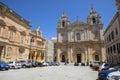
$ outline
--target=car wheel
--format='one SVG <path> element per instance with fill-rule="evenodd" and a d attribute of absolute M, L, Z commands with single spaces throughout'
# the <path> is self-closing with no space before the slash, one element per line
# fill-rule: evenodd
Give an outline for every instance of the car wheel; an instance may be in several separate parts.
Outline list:
<path fill-rule="evenodd" d="M 24 65 L 21 67 L 26 68 L 26 66 Z"/>
<path fill-rule="evenodd" d="M 15 66 L 12 66 L 12 69 L 15 69 Z"/>
<path fill-rule="evenodd" d="M 9 68 L 5 69 L 5 70 L 9 70 L 7 69 Z"/>

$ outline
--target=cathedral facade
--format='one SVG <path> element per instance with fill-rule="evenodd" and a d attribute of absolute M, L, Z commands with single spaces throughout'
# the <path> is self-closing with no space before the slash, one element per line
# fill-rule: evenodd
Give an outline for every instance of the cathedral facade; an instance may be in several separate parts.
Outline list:
<path fill-rule="evenodd" d="M 103 29 L 103 23 L 101 21 L 101 16 L 97 14 L 97 13 L 94 8 L 91 8 L 90 14 L 88 15 L 87 19 L 87 23 L 82 22 L 79 20 L 78 19 L 73 23 L 70 22 L 66 14 L 64 13 L 63 13 L 61 18 L 58 22 L 57 33 L 57 61 L 60 62 L 65 62 L 67 61 L 71 63 L 76 63 L 74 62 L 80 63 L 93 62 L 97 61 L 104 62 L 106 59 L 106 55 L 104 45 Z"/>

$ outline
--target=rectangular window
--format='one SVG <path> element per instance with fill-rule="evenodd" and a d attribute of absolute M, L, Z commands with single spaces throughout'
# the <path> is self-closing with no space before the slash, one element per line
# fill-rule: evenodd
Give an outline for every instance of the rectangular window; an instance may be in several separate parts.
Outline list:
<path fill-rule="evenodd" d="M 41 44 L 40 43 L 42 42 L 38 41 L 37 40 L 37 45 L 40 46 Z"/>
<path fill-rule="evenodd" d="M 116 51 L 116 47 L 117 46 L 113 45 L 113 50 L 115 54 Z"/>
<path fill-rule="evenodd" d="M 24 35 L 21 35 L 21 44 L 25 43 L 24 42 Z"/>
<path fill-rule="evenodd" d="M 112 30 L 111 35 L 112 41 L 114 38 L 114 30 L 113 32 Z"/>
<path fill-rule="evenodd" d="M 120 43 L 117 43 L 117 50 L 120 55 Z"/>
<path fill-rule="evenodd" d="M 110 50 L 112 54 L 112 47 L 110 47 Z"/>
<path fill-rule="evenodd" d="M 78 40 L 82 39 L 80 37 L 80 33 L 78 33 L 76 34 L 77 40 Z"/>
<path fill-rule="evenodd" d="M 118 31 L 116 27 L 115 29 L 116 35 L 118 35 Z"/>
<path fill-rule="evenodd" d="M 111 37 L 109 33 L 109 41 L 111 41 Z"/>
<path fill-rule="evenodd" d="M 13 32 L 14 34 L 13 30 L 10 30 L 9 35 L 9 40 L 12 41 L 13 39 Z"/>
<path fill-rule="evenodd" d="M 110 52 L 110 48 L 108 48 L 108 55 Z"/>
<path fill-rule="evenodd" d="M 107 42 L 109 42 L 109 37 L 107 37 Z"/>

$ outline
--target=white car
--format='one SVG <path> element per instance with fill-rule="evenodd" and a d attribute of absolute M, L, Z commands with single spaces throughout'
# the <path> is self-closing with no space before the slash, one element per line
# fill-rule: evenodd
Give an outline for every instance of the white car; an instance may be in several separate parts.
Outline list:
<path fill-rule="evenodd" d="M 7 65 L 9 65 L 11 69 L 20 69 L 21 67 L 21 63 L 18 61 L 11 61 L 7 63 L 9 64 Z"/>
<path fill-rule="evenodd" d="M 99 68 L 99 71 L 106 69 L 104 68 L 110 65 L 107 63 L 102 63 Z"/>
<path fill-rule="evenodd" d="M 46 62 L 43 62 L 42 64 L 43 66 L 47 66 L 50 65 Z"/>
<path fill-rule="evenodd" d="M 117 71 L 113 72 L 109 74 L 108 73 L 107 80 L 120 80 L 120 69 Z"/>

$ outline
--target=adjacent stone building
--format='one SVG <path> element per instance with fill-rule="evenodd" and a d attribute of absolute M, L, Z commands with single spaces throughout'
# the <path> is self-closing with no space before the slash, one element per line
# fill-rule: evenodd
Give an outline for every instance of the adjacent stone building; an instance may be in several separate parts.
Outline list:
<path fill-rule="evenodd" d="M 46 50 L 47 48 L 46 53 L 46 61 L 49 62 L 53 62 L 54 50 L 53 44 L 54 45 L 52 41 L 50 40 L 51 41 L 47 41 L 47 45 Z"/>
<path fill-rule="evenodd" d="M 52 37 L 53 47 L 54 47 L 53 52 L 54 56 L 53 57 L 53 61 L 56 62 L 57 62 L 57 38 L 55 36 L 53 39 Z"/>
<path fill-rule="evenodd" d="M 104 33 L 105 39 L 105 46 L 107 54 L 107 62 L 112 63 L 116 63 L 114 64 L 120 63 L 120 0 L 116 0 L 116 3 L 118 8 L 118 12 L 116 12 L 116 13 L 108 26 Z"/>
<path fill-rule="evenodd" d="M 47 50 L 46 55 L 46 61 L 49 62 L 56 62 L 56 55 L 57 57 L 56 53 L 57 55 L 56 51 L 57 53 L 56 44 L 57 39 L 55 38 L 50 39 L 52 40 L 47 41 L 47 48 L 46 52 Z"/>
<path fill-rule="evenodd" d="M 74 23 L 71 23 L 68 18 L 66 14 L 64 13 L 63 13 L 61 18 L 58 22 L 57 35 L 57 61 L 60 62 L 66 62 L 64 61 L 72 62 L 76 62 L 80 63 L 82 62 L 86 63 L 87 62 L 102 61 L 102 62 L 106 60 L 106 56 L 104 44 L 103 30 L 103 23 L 101 21 L 101 16 L 95 11 L 93 7 L 92 6 L 90 13 L 87 18 L 87 23 L 81 21 L 77 19 Z"/>
<path fill-rule="evenodd" d="M 0 4 L 0 60 L 6 61 L 7 63 L 7 61 L 22 60 L 31 59 L 30 57 L 30 53 L 32 49 L 33 46 L 31 46 L 31 39 L 34 38 L 35 38 L 34 43 L 35 41 L 35 47 L 34 49 L 39 53 L 43 53 L 42 57 L 43 56 L 44 56 L 46 42 L 45 38 L 42 37 L 40 32 L 38 30 L 37 33 L 38 34 L 32 35 L 30 22 L 26 20 L 22 17 L 6 6 L 5 4 L 1 3 Z M 40 55 L 36 54 L 39 55 L 35 58 L 38 60 L 41 60 L 37 57 L 39 56 L 40 58 Z"/>
<path fill-rule="evenodd" d="M 44 62 L 45 61 L 46 51 L 46 39 L 47 38 L 43 37 L 42 32 L 40 29 L 40 27 L 37 28 L 37 29 L 30 32 L 30 40 L 31 38 L 30 43 L 30 49 L 29 53 L 30 53 L 29 55 L 29 59 L 33 59 L 39 61 L 40 62 Z"/>

